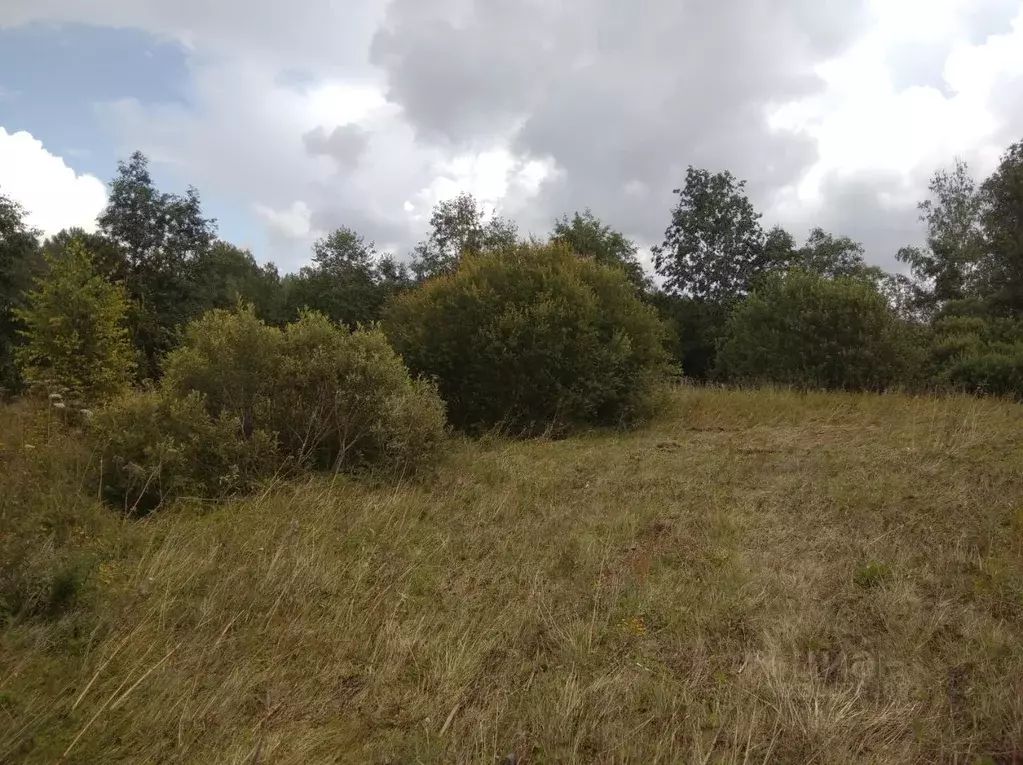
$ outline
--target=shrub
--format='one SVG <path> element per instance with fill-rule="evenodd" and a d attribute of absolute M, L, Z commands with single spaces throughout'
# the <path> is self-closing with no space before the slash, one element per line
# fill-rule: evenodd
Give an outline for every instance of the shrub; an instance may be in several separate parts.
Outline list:
<path fill-rule="evenodd" d="M 128 304 L 123 288 L 108 282 L 96 272 L 91 254 L 79 240 L 73 239 L 62 257 L 47 256 L 51 271 L 39 284 L 39 289 L 28 294 L 28 308 L 15 312 L 27 328 L 23 332 L 28 341 L 15 352 L 26 383 L 52 391 L 59 388 L 90 401 L 105 400 L 128 389 L 134 368 L 133 355 L 125 323 Z"/>
<path fill-rule="evenodd" d="M 934 381 L 937 385 L 977 394 L 1008 395 L 1023 398 L 1023 322 L 1002 318 L 971 316 L 946 316 L 935 321 L 930 352 L 930 361 Z"/>
<path fill-rule="evenodd" d="M 445 421 L 444 406 L 433 384 L 414 380 L 379 328 L 351 331 L 332 323 L 321 314 L 307 313 L 284 330 L 284 354 L 276 383 L 270 394 L 269 424 L 278 434 L 284 450 L 322 469 L 340 470 L 351 467 L 381 467 L 391 470 L 414 470 L 434 456 L 444 437 Z"/>
<path fill-rule="evenodd" d="M 209 414 L 202 395 L 194 392 L 180 399 L 163 393 L 151 392 L 131 395 L 114 402 L 96 415 L 90 430 L 100 456 L 98 481 L 105 499 L 129 512 L 147 512 L 174 498 L 187 495 L 208 498 L 221 498 L 249 491 L 260 478 L 273 474 L 281 463 L 273 438 L 265 432 L 255 431 L 243 438 L 240 420 L 234 417 L 213 418 Z"/>
<path fill-rule="evenodd" d="M 82 471 L 90 455 L 75 430 L 64 425 L 60 416 L 36 400 L 24 400 L 0 408 L 0 626 L 9 619 L 59 616 L 75 605 L 98 561 L 102 539 L 117 523 L 107 509 L 94 499 L 79 492 Z"/>
<path fill-rule="evenodd" d="M 668 349 L 686 377 L 702 382 L 707 381 L 713 373 L 719 344 L 724 331 L 729 311 L 728 305 L 721 302 L 701 300 L 659 292 L 652 297 L 652 302 L 672 331 L 669 337 Z"/>
<path fill-rule="evenodd" d="M 278 378 L 282 360 L 282 335 L 279 329 L 268 326 L 257 317 L 250 306 L 237 311 L 213 310 L 187 325 L 182 347 L 172 352 L 165 362 L 164 390 L 178 398 L 186 398 L 193 390 L 203 394 L 210 414 L 217 419 L 238 418 L 247 437 L 254 431 L 258 407 L 267 407 L 266 397 Z M 266 425 L 266 411 L 258 413 L 258 418 Z"/>
<path fill-rule="evenodd" d="M 563 245 L 521 244 L 489 255 L 466 256 L 454 274 L 439 277 L 394 300 L 385 317 L 386 333 L 413 372 L 436 378 L 454 424 L 469 430 L 498 425 L 523 433 L 585 425 L 628 424 L 648 414 L 655 386 L 669 368 L 663 343 L 666 333 L 653 308 L 643 303 L 622 271 L 579 258 Z"/>
<path fill-rule="evenodd" d="M 846 389 L 879 389 L 900 382 L 911 364 L 908 335 L 886 301 L 868 281 L 854 278 L 831 279 L 801 271 L 770 274 L 731 314 L 718 357 L 718 373 L 722 378 L 742 383 L 773 383 L 805 388 Z"/>
<path fill-rule="evenodd" d="M 216 422 L 232 417 L 241 423 L 241 433 L 246 439 L 258 432 L 273 434 L 281 453 L 301 464 L 321 469 L 348 470 L 366 467 L 413 471 L 434 455 L 443 438 L 445 423 L 442 403 L 432 385 L 413 381 L 403 363 L 377 328 L 352 331 L 334 324 L 321 314 L 308 313 L 282 330 L 264 325 L 248 308 L 234 313 L 217 310 L 192 323 L 186 332 L 184 346 L 168 356 L 163 390 L 176 399 L 195 393 L 202 394 L 208 415 Z"/>

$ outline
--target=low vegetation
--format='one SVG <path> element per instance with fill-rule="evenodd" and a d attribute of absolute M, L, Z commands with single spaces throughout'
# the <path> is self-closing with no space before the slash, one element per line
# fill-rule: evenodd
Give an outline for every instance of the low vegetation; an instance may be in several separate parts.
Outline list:
<path fill-rule="evenodd" d="M 1023 516 L 1020 509 L 1023 407 L 994 400 L 681 389 L 654 424 L 628 435 L 606 432 L 555 441 L 459 440 L 448 463 L 430 478 L 395 486 L 370 479 L 316 478 L 215 507 L 185 501 L 138 521 L 116 522 L 95 499 L 76 491 L 79 455 L 67 435 L 21 410 L 4 415 L 2 490 L 6 524 L 20 496 L 43 555 L 31 608 L 48 616 L 15 620 L 0 633 L 0 762 L 70 762 L 741 762 L 1008 763 L 1023 749 Z M 28 465 L 41 482 L 25 491 Z"/>

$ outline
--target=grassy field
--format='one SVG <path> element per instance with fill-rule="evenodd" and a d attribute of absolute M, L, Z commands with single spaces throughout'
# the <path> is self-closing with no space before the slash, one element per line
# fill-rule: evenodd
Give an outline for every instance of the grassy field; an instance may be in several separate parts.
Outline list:
<path fill-rule="evenodd" d="M 43 498 L 47 539 L 80 557 L 89 574 L 73 607 L 0 627 L 0 762 L 7 763 L 805 763 L 1007 763 L 1023 761 L 1023 407 L 991 400 L 827 395 L 682 389 L 656 423 L 629 435 L 605 433 L 559 441 L 456 441 L 449 460 L 426 482 L 399 486 L 326 479 L 276 488 L 253 500 L 216 507 L 185 503 L 140 521 L 124 521 L 47 473 L 64 437 L 18 426 L 8 412 L 0 461 L 0 492 L 26 486 Z"/>

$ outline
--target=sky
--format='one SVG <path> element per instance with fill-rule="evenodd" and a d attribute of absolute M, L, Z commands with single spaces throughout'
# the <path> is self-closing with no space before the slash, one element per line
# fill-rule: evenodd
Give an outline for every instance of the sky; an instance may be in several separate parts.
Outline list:
<path fill-rule="evenodd" d="M 587 208 L 646 248 L 660 242 L 688 164 L 741 177 L 767 225 L 781 224 L 802 240 L 813 225 L 863 242 L 869 261 L 894 270 L 897 249 L 923 239 L 916 209 L 932 173 L 961 157 L 979 178 L 992 172 L 1006 146 L 1023 138 L 1023 0 L 565 0 L 220 0 L 5 0 L 0 7 L 0 191 L 24 203 L 32 224 L 49 234 L 67 226 L 93 227 L 118 159 L 142 149 L 161 190 L 199 189 L 206 213 L 218 218 L 221 236 L 288 272 L 308 262 L 312 241 L 343 224 L 401 257 L 424 235 L 433 205 L 464 190 L 529 232 L 545 234 L 560 215 Z"/>

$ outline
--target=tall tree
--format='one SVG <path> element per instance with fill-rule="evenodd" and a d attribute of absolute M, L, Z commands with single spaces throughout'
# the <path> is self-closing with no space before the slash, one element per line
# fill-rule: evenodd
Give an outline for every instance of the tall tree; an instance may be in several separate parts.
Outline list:
<path fill-rule="evenodd" d="M 995 313 L 1015 317 L 1023 317 L 1023 140 L 1009 147 L 1002 157 L 998 168 L 983 184 L 981 190 L 983 209 L 981 217 L 986 248 L 978 273 L 982 293 Z"/>
<path fill-rule="evenodd" d="M 133 354 L 125 325 L 127 301 L 123 288 L 104 279 L 96 270 L 91 254 L 82 240 L 72 239 L 61 256 L 47 255 L 50 272 L 38 281 L 38 289 L 28 294 L 28 307 L 16 311 L 25 326 L 26 344 L 15 350 L 26 382 L 51 391 L 62 389 L 75 397 L 90 401 L 102 401 L 123 391 L 129 386 L 133 370 Z"/>
<path fill-rule="evenodd" d="M 794 252 L 793 264 L 807 271 L 832 279 L 844 277 L 860 277 L 875 281 L 883 276 L 881 269 L 867 265 L 864 259 L 864 250 L 862 245 L 846 236 L 835 236 L 816 226 L 811 231 L 805 244 Z"/>
<path fill-rule="evenodd" d="M 73 241 L 82 245 L 91 253 L 94 265 L 98 273 L 112 282 L 124 282 L 128 275 L 127 262 L 123 249 L 114 241 L 99 233 L 88 232 L 78 226 L 63 229 L 45 240 L 42 246 L 44 253 L 52 258 L 62 258 Z"/>
<path fill-rule="evenodd" d="M 271 323 L 284 322 L 282 311 L 281 280 L 275 265 L 271 263 L 260 266 L 250 252 L 218 239 L 205 253 L 197 257 L 194 266 L 196 281 L 196 297 L 203 311 L 214 309 L 231 309 L 240 301 L 252 305 L 258 318 Z"/>
<path fill-rule="evenodd" d="M 960 300 L 970 295 L 972 282 L 984 250 L 981 214 L 983 200 L 972 177 L 967 163 L 957 159 L 952 169 L 942 169 L 935 173 L 929 184 L 930 198 L 919 204 L 920 219 L 927 226 L 927 238 L 925 247 L 906 247 L 898 252 L 897 258 L 910 266 L 913 274 L 919 283 L 917 288 L 918 300 L 924 310 L 933 311 L 949 301 Z"/>
<path fill-rule="evenodd" d="M 122 248 L 126 263 L 124 282 L 130 297 L 139 307 L 132 331 L 133 341 L 143 360 L 142 377 L 157 377 L 162 356 L 175 345 L 179 328 L 202 311 L 202 300 L 197 288 L 196 261 L 207 254 L 216 237 L 216 221 L 203 217 L 198 191 L 191 186 L 184 195 L 161 192 L 154 186 L 148 168 L 148 159 L 136 150 L 127 162 L 119 162 L 117 174 L 110 183 L 108 205 L 98 218 L 101 233 Z"/>
<path fill-rule="evenodd" d="M 652 288 L 652 282 L 645 273 L 637 255 L 637 246 L 620 232 L 603 223 L 587 208 L 581 213 L 575 212 L 570 220 L 567 215 L 556 221 L 550 242 L 554 244 L 566 244 L 578 255 L 592 258 L 598 263 L 622 269 L 639 291 L 646 292 Z"/>
<path fill-rule="evenodd" d="M 38 242 L 39 232 L 29 226 L 26 221 L 26 212 L 21 205 L 5 195 L 0 194 L 0 389 L 11 391 L 20 388 L 20 378 L 14 360 L 14 349 L 22 341 L 17 331 L 23 327 L 15 312 L 25 306 L 25 293 L 31 288 L 34 278 L 44 269 Z"/>
<path fill-rule="evenodd" d="M 373 242 L 367 243 L 363 237 L 347 227 L 342 227 L 314 243 L 313 265 L 302 268 L 299 274 L 287 280 L 287 301 L 290 315 L 295 318 L 302 307 L 317 310 L 335 321 L 352 327 L 377 321 L 388 298 L 406 287 L 410 281 L 407 268 L 389 256 L 378 255 Z"/>
<path fill-rule="evenodd" d="M 517 240 L 517 227 L 513 222 L 495 215 L 488 220 L 485 211 L 471 194 L 463 192 L 454 198 L 440 202 L 435 206 L 431 218 L 431 233 L 428 240 L 417 245 L 413 252 L 411 268 L 417 280 L 421 281 L 441 274 L 453 272 L 463 254 L 478 254 L 497 251 L 514 245 Z"/>
<path fill-rule="evenodd" d="M 730 172 L 713 173 L 689 166 L 684 187 L 673 191 L 679 198 L 661 246 L 654 248 L 655 266 L 669 292 L 688 295 L 698 299 L 728 302 L 747 293 L 756 279 L 776 265 L 769 259 L 777 255 L 777 247 L 767 248 L 767 239 L 760 223 L 760 217 L 744 192 L 745 182 L 736 180 Z"/>

